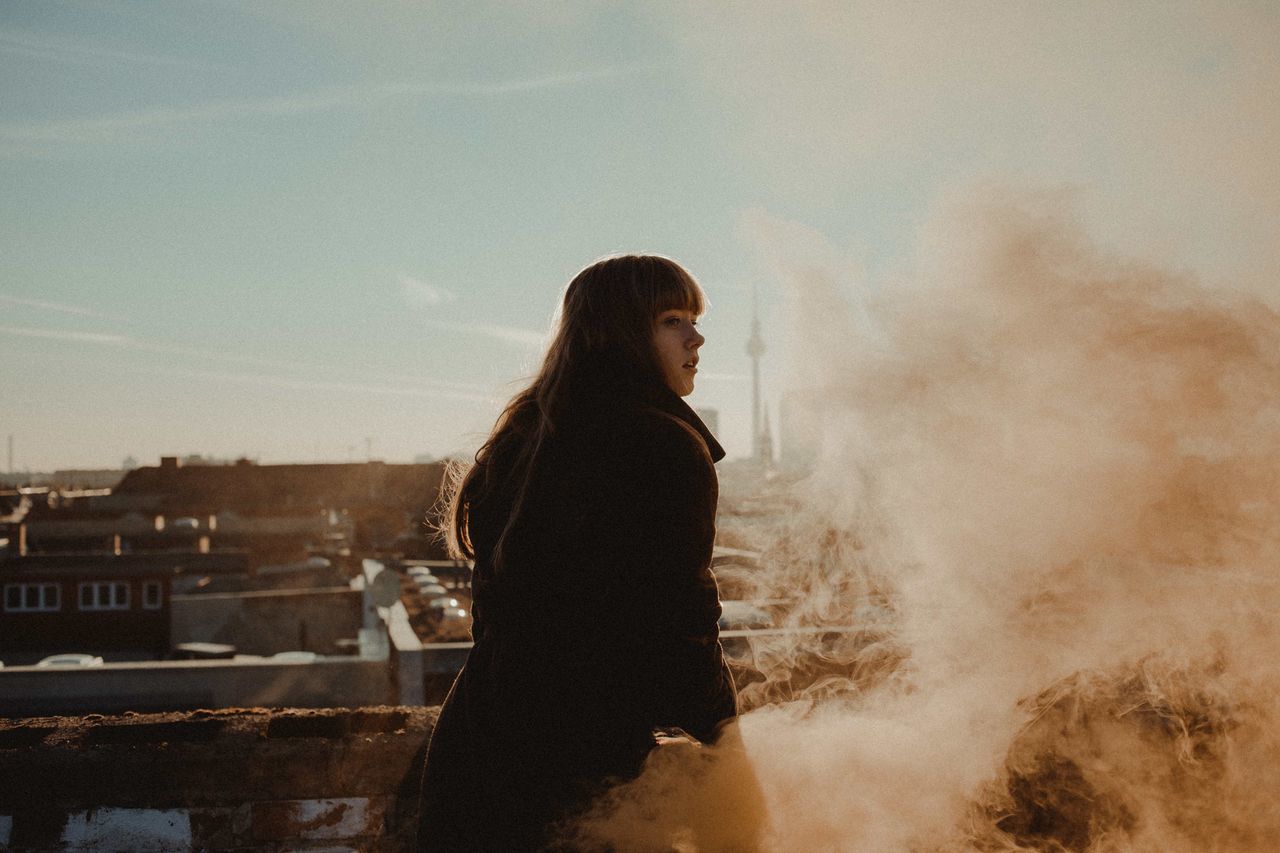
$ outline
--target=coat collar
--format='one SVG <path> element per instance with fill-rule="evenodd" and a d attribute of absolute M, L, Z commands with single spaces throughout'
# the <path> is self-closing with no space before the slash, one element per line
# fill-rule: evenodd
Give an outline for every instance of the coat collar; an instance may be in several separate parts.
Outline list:
<path fill-rule="evenodd" d="M 713 462 L 718 462 L 726 456 L 724 449 L 702 420 L 687 403 L 663 382 L 636 377 L 632 374 L 618 374 L 599 370 L 577 378 L 568 411 L 572 420 L 581 418 L 594 419 L 595 413 L 611 410 L 620 404 L 630 403 L 655 408 L 680 420 L 694 430 L 704 441 Z"/>
<path fill-rule="evenodd" d="M 726 456 L 724 449 L 702 420 L 686 402 L 663 383 L 637 383 L 626 385 L 621 383 L 604 381 L 602 377 L 592 377 L 592 380 L 580 383 L 569 405 L 570 421 L 594 421 L 600 412 L 617 411 L 619 406 L 636 405 L 651 407 L 678 419 L 694 430 L 705 443 L 712 461 L 717 463 Z"/>
<path fill-rule="evenodd" d="M 718 462 L 726 456 L 725 451 L 698 415 L 684 400 L 664 385 L 660 390 L 656 391 L 648 401 L 661 410 L 679 419 L 695 430 L 705 442 L 713 462 Z"/>

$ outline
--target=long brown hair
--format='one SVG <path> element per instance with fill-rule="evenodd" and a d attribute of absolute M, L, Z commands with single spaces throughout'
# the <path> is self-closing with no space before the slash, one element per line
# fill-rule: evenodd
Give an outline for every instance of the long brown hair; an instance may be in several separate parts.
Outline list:
<path fill-rule="evenodd" d="M 665 310 L 678 309 L 703 314 L 706 300 L 696 280 L 675 261 L 658 255 L 622 255 L 603 258 L 582 269 L 568 284 L 555 323 L 555 331 L 535 379 L 508 403 L 468 469 L 455 468 L 447 480 L 449 490 L 443 525 L 449 553 L 456 558 L 474 558 L 475 553 L 469 530 L 469 507 L 484 498 L 495 484 L 490 475 L 494 457 L 511 455 L 515 463 L 500 476 L 504 482 L 517 482 L 516 498 L 492 559 L 495 566 L 500 566 L 502 545 L 523 507 L 533 463 L 546 439 L 553 433 L 579 391 L 602 387 L 626 392 L 661 385 L 663 378 L 654 356 L 652 341 L 654 319 Z"/>

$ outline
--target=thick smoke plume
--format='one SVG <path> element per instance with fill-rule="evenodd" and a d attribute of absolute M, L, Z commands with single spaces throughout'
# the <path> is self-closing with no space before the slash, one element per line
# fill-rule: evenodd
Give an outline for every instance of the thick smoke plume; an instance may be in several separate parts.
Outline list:
<path fill-rule="evenodd" d="M 832 263 L 781 255 L 776 270 L 792 291 L 805 349 L 793 354 L 800 400 L 817 410 L 820 461 L 809 478 L 774 491 L 778 521 L 754 531 L 766 568 L 745 577 L 759 598 L 792 600 L 789 625 L 854 625 L 858 632 L 756 644 L 739 747 L 660 750 L 646 775 L 604 801 L 582 832 L 622 849 L 741 850 L 752 844 L 769 851 L 1132 850 L 1280 850 L 1280 744 L 1276 736 L 1280 656 L 1275 614 L 1280 611 L 1280 317 L 1257 298 L 1201 287 L 1194 279 L 1097 251 L 1057 198 L 989 195 L 948 209 L 929 232 L 916 273 L 855 301 Z M 794 225 L 761 221 L 785 245 L 797 244 Z"/>

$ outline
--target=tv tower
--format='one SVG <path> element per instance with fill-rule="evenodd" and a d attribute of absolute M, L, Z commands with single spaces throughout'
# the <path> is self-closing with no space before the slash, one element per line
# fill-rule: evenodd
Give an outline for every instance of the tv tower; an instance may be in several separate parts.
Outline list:
<path fill-rule="evenodd" d="M 766 450 L 771 457 L 771 450 L 762 439 L 763 435 L 762 424 L 762 411 L 760 395 L 760 358 L 766 349 L 761 335 L 758 314 L 758 297 L 757 288 L 753 285 L 753 311 L 751 333 L 746 345 L 746 351 L 752 361 L 752 458 L 763 462 L 772 461 L 765 458 Z"/>

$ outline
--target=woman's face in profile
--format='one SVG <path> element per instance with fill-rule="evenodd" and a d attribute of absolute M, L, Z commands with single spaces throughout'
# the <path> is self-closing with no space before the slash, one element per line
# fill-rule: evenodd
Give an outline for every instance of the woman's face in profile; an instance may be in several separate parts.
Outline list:
<path fill-rule="evenodd" d="M 656 357 L 666 383 L 671 390 L 683 398 L 694 390 L 694 379 L 697 371 L 698 349 L 706 341 L 696 328 L 698 315 L 690 311 L 679 309 L 671 309 L 660 313 L 654 321 L 653 342 Z"/>

